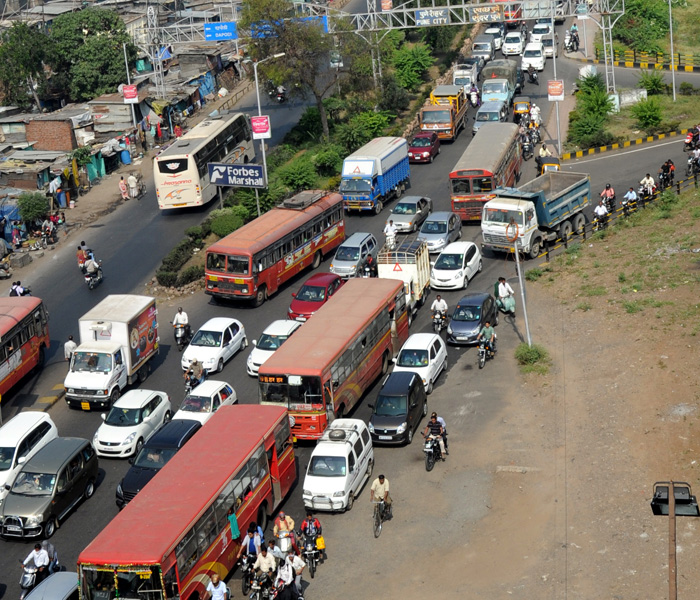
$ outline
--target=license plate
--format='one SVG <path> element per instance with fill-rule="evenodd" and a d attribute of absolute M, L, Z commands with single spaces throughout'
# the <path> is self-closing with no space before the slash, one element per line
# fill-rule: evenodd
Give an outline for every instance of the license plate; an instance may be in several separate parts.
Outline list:
<path fill-rule="evenodd" d="M 218 276 L 211 276 L 210 274 L 209 279 L 209 280 L 214 282 L 218 282 L 219 279 Z"/>
<path fill-rule="evenodd" d="M 21 532 L 21 528 L 18 526 L 7 526 L 6 528 L 8 531 Z"/>
<path fill-rule="evenodd" d="M 90 408 L 90 403 L 86 402 L 81 402 L 81 408 L 84 410 L 89 411 L 91 407 Z"/>
<path fill-rule="evenodd" d="M 381 440 L 392 440 L 392 436 L 380 435 L 379 438 Z"/>
<path fill-rule="evenodd" d="M 460 336 L 456 338 L 456 339 L 460 341 L 468 341 L 469 338 L 467 337 Z"/>
<path fill-rule="evenodd" d="M 235 284 L 243 284 L 246 282 L 242 279 L 238 278 L 234 278 L 234 280 L 233 280 Z"/>
<path fill-rule="evenodd" d="M 297 317 L 297 319 L 296 320 L 300 322 L 305 322 L 308 320 L 304 317 Z"/>

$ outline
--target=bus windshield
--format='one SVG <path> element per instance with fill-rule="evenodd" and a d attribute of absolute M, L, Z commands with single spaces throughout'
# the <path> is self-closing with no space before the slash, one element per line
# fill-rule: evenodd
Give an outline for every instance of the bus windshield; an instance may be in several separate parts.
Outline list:
<path fill-rule="evenodd" d="M 422 116 L 422 123 L 426 124 L 432 124 L 451 123 L 451 112 L 448 108 L 443 110 L 433 110 L 425 111 Z"/>
<path fill-rule="evenodd" d="M 485 222 L 501 224 L 508 224 L 514 221 L 518 226 L 523 227 L 524 225 L 524 220 L 522 211 L 516 210 L 501 209 L 486 207 L 483 212 L 483 216 L 482 220 Z"/>
<path fill-rule="evenodd" d="M 323 399 L 321 387 L 320 378 L 305 376 L 299 377 L 295 376 L 289 378 L 293 380 L 292 384 L 284 383 L 260 383 L 260 387 L 261 401 L 266 402 L 283 403 L 287 403 L 290 409 L 297 407 L 300 405 L 310 406 L 312 410 L 323 410 Z"/>
<path fill-rule="evenodd" d="M 114 570 L 98 569 L 85 565 L 81 567 L 83 578 L 83 598 L 87 600 L 98 600 L 116 598 L 155 598 L 149 592 L 162 589 L 160 578 L 160 570 L 158 566 L 144 565 L 115 566 Z M 166 588 L 166 598 L 172 598 L 167 593 L 168 582 L 164 581 Z"/>

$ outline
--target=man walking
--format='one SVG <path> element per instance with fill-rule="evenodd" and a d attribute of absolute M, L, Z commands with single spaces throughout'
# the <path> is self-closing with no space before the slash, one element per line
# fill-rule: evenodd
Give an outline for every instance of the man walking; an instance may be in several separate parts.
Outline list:
<path fill-rule="evenodd" d="M 66 361 L 70 361 L 71 358 L 77 347 L 77 346 L 72 335 L 69 335 L 68 340 L 64 345 L 64 357 Z"/>

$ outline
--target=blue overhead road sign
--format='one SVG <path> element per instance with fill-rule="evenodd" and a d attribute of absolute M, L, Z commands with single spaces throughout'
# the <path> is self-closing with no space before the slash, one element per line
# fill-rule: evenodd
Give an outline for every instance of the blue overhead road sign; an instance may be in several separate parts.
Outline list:
<path fill-rule="evenodd" d="M 238 39 L 237 26 L 236 22 L 213 22 L 213 23 L 204 23 L 204 36 L 206 41 L 217 41 Z"/>
<path fill-rule="evenodd" d="M 209 178 L 211 183 L 218 186 L 248 187 L 255 188 L 265 188 L 264 175 L 263 167 L 261 165 L 249 164 L 230 164 L 208 163 Z"/>

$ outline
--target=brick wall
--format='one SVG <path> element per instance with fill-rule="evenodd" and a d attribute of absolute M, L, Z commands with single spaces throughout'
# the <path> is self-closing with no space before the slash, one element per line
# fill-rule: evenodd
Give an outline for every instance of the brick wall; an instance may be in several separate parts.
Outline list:
<path fill-rule="evenodd" d="M 26 137 L 27 141 L 36 141 L 34 148 L 38 150 L 55 151 L 61 151 L 70 152 L 78 147 L 77 145 L 73 130 L 71 121 L 45 120 L 32 120 L 26 126 Z"/>

